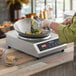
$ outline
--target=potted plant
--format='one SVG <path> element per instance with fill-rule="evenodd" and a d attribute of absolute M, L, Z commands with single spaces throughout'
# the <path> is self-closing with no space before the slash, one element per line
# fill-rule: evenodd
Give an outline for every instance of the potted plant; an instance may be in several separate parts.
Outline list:
<path fill-rule="evenodd" d="M 9 10 L 9 16 L 10 14 L 9 18 L 10 16 L 10 21 L 14 22 L 15 20 L 20 18 L 20 11 L 23 3 L 28 4 L 29 2 L 29 0 L 8 0 L 6 1 L 7 5 L 7 6 Z"/>

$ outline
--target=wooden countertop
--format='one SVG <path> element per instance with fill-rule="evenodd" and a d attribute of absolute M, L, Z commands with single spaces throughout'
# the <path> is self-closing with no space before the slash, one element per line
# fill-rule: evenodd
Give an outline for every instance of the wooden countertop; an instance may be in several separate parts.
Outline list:
<path fill-rule="evenodd" d="M 61 53 L 55 54 L 50 56 L 50 55 L 40 59 L 38 59 L 32 58 L 35 59 L 28 62 L 23 63 L 15 66 L 9 67 L 5 69 L 0 70 L 0 76 L 29 76 L 36 73 L 40 72 L 47 69 L 52 68 L 57 66 L 68 62 L 73 61 L 73 43 L 69 43 L 68 45 L 67 43 L 67 47 L 63 53 Z M 0 39 L 0 47 L 4 47 L 5 49 L 5 39 Z"/>

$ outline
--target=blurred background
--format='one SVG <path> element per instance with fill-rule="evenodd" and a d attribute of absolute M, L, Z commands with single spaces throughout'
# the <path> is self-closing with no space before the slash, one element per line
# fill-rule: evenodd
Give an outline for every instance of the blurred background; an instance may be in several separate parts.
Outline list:
<path fill-rule="evenodd" d="M 76 9 L 76 0 L 29 0 L 28 4 L 24 3 L 22 3 L 20 10 L 20 17 L 24 17 L 26 15 L 24 14 L 35 13 L 36 13 L 38 17 L 40 13 L 40 10 L 44 11 L 42 10 L 46 9 L 47 10 L 47 14 L 48 14 L 47 18 L 49 19 L 54 18 L 52 19 L 57 18 L 65 18 L 65 14 L 66 16 L 68 12 L 68 15 L 73 15 L 75 13 Z M 7 5 L 7 1 L 5 0 L 0 0 L 0 24 L 4 22 L 5 21 L 10 21 L 9 7 L 8 9 Z M 28 0 L 24 0 L 26 1 Z"/>

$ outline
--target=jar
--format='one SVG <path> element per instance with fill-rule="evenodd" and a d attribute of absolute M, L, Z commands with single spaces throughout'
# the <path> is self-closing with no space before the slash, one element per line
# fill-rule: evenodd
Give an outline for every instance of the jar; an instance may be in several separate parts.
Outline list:
<path fill-rule="evenodd" d="M 11 55 L 6 55 L 5 59 L 5 63 L 7 66 L 11 66 L 15 65 L 15 56 Z"/>
<path fill-rule="evenodd" d="M 4 59 L 5 49 L 1 47 L 0 50 L 0 64 L 4 65 L 2 64 L 4 64 Z"/>
<path fill-rule="evenodd" d="M 11 50 L 5 49 L 5 52 L 3 53 L 2 60 L 3 65 L 10 66 L 14 66 L 15 64 L 15 60 L 16 62 L 15 57 L 14 55 L 10 55 L 12 54 L 8 52 Z"/>
<path fill-rule="evenodd" d="M 1 48 L 0 49 L 0 59 L 1 59 L 5 51 L 5 49 Z"/>

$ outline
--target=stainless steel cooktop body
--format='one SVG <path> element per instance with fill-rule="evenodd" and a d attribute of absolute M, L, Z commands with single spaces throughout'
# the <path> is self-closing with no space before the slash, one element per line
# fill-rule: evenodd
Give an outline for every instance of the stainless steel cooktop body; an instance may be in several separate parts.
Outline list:
<path fill-rule="evenodd" d="M 30 55 L 31 55 L 38 58 L 51 54 L 63 51 L 66 47 L 66 44 L 60 44 L 59 39 L 58 41 L 58 36 L 54 33 L 50 33 L 50 36 L 45 38 L 40 38 L 42 39 L 38 38 L 40 39 L 35 39 L 27 38 L 29 39 L 20 37 L 16 31 L 9 31 L 11 32 L 7 32 L 6 35 L 6 40 L 7 46 L 11 47 L 18 50 Z"/>

